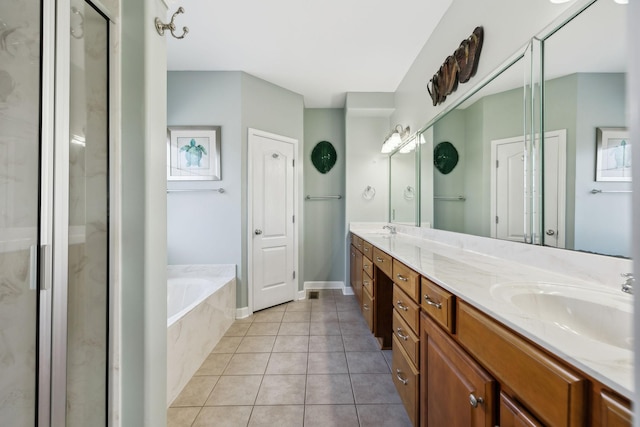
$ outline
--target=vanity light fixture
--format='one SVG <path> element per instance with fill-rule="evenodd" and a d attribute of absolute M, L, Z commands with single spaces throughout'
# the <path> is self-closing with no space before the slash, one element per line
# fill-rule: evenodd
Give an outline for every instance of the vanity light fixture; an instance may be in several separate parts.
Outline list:
<path fill-rule="evenodd" d="M 548 0 L 552 3 L 556 4 L 560 4 L 565 3 L 570 1 L 572 0 Z"/>
<path fill-rule="evenodd" d="M 400 153 L 405 154 L 409 153 L 416 149 L 417 144 L 416 139 L 417 138 L 414 138 L 402 147 L 399 151 Z"/>
<path fill-rule="evenodd" d="M 404 139 L 409 135 L 410 131 L 410 127 L 408 126 L 404 129 L 402 125 L 398 124 L 395 128 L 385 139 L 382 146 L 381 153 L 386 154 L 393 152 L 397 148 L 401 145 Z"/>
<path fill-rule="evenodd" d="M 628 0 L 614 0 L 615 3 L 620 4 L 628 4 Z"/>

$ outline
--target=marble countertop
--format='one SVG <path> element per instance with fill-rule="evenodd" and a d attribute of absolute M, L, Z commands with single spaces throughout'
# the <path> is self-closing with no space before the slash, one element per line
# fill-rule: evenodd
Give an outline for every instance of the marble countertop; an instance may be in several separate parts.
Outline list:
<path fill-rule="evenodd" d="M 529 266 L 522 263 L 474 252 L 435 241 L 400 233 L 394 235 L 365 229 L 355 229 L 351 227 L 351 232 L 384 251 L 426 277 L 515 331 L 526 337 L 627 398 L 631 399 L 633 395 L 633 351 L 591 339 L 561 328 L 548 319 L 528 313 L 505 300 L 496 290 L 498 286 L 524 282 L 540 282 L 567 285 L 611 293 L 619 301 L 624 310 L 630 310 L 633 305 L 632 296 L 597 284 L 559 273 Z M 610 317 L 606 309 L 600 313 L 592 312 L 593 318 L 605 323 Z"/>

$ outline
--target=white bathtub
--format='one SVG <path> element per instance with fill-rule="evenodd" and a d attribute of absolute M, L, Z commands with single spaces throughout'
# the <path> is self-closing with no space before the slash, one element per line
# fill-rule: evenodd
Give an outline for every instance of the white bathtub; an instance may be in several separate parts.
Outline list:
<path fill-rule="evenodd" d="M 168 267 L 167 302 L 167 406 L 171 404 L 203 362 L 235 319 L 236 301 L 235 265 L 181 265 Z"/>

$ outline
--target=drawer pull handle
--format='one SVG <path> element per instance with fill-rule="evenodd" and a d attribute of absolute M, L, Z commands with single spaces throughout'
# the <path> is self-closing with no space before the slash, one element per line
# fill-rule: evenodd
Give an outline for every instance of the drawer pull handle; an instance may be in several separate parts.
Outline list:
<path fill-rule="evenodd" d="M 369 282 L 368 281 L 364 281 L 363 284 L 363 286 L 368 286 L 369 284 Z"/>
<path fill-rule="evenodd" d="M 476 397 L 472 392 L 469 397 L 469 400 L 470 404 L 473 408 L 477 408 L 479 404 L 483 404 L 484 403 L 484 399 L 481 397 Z"/>
<path fill-rule="evenodd" d="M 397 278 L 402 281 L 407 282 L 408 280 L 408 278 L 403 276 L 399 274 L 397 274 Z"/>
<path fill-rule="evenodd" d="M 402 301 L 400 300 L 398 300 L 396 304 L 400 309 L 404 311 L 408 311 L 408 307 L 404 305 Z"/>
<path fill-rule="evenodd" d="M 368 304 L 363 304 L 364 311 L 365 310 L 367 310 L 368 312 L 369 308 Z"/>
<path fill-rule="evenodd" d="M 381 263 L 384 262 L 384 259 L 380 257 L 376 257 L 376 261 Z"/>
<path fill-rule="evenodd" d="M 357 245 L 360 249 L 362 246 L 362 244 L 358 243 Z"/>
<path fill-rule="evenodd" d="M 365 264 L 364 267 L 365 270 L 368 270 L 369 269 L 369 265 L 367 264 Z"/>
<path fill-rule="evenodd" d="M 408 380 L 408 379 L 402 377 L 401 374 L 402 372 L 398 369 L 396 369 L 396 376 L 399 381 L 404 385 L 407 385 L 409 381 Z"/>
<path fill-rule="evenodd" d="M 409 337 L 408 335 L 404 335 L 402 334 L 402 330 L 399 326 L 396 331 L 397 336 L 405 341 L 407 341 Z"/>
<path fill-rule="evenodd" d="M 368 246 L 367 248 L 366 246 L 364 249 L 365 252 L 368 252 L 369 250 Z"/>
<path fill-rule="evenodd" d="M 424 296 L 425 302 L 429 305 L 436 307 L 437 309 L 441 309 L 442 308 L 442 304 L 434 301 L 426 294 Z"/>

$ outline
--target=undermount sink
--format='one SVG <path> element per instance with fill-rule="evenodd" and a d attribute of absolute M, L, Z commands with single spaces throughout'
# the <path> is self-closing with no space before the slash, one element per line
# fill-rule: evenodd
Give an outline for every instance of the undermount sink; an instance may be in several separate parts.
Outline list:
<path fill-rule="evenodd" d="M 514 282 L 494 285 L 490 290 L 493 296 L 511 304 L 526 314 L 539 318 L 545 322 L 552 324 L 566 332 L 580 336 L 623 349 L 632 350 L 633 346 L 633 304 L 632 297 L 619 291 L 604 289 L 596 289 L 564 284 L 541 282 Z"/>

